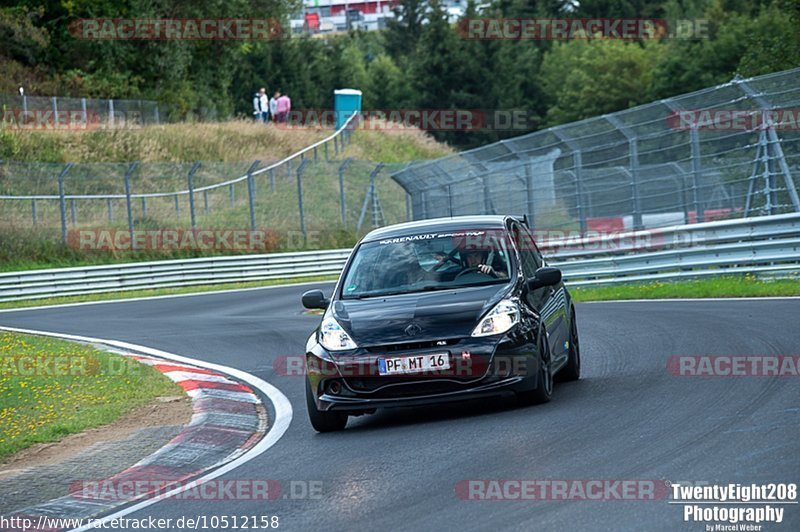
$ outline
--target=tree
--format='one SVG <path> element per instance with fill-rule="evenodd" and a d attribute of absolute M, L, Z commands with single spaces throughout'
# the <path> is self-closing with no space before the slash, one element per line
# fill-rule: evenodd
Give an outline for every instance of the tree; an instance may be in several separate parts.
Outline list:
<path fill-rule="evenodd" d="M 587 41 L 576 40 L 557 44 L 544 57 L 540 73 L 543 91 L 549 106 L 546 115 L 546 125 L 555 125 L 621 110 L 648 101 L 653 67 L 657 58 L 658 46 L 645 46 L 635 43 L 604 39 Z"/>

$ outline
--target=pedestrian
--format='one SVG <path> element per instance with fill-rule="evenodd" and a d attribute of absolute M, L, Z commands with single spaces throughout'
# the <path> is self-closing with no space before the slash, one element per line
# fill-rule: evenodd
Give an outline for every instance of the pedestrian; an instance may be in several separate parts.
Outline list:
<path fill-rule="evenodd" d="M 257 122 L 265 122 L 268 120 L 269 108 L 269 101 L 266 95 L 266 89 L 262 87 L 255 95 L 253 100 L 254 112 L 254 116 Z"/>
<path fill-rule="evenodd" d="M 288 95 L 282 93 L 278 98 L 276 103 L 277 103 L 278 122 L 282 123 L 286 123 L 288 115 L 291 110 L 291 101 Z"/>
<path fill-rule="evenodd" d="M 273 122 L 277 122 L 277 116 L 278 108 L 277 101 L 280 96 L 280 92 L 276 91 L 273 96 L 269 101 L 269 106 L 270 118 Z"/>

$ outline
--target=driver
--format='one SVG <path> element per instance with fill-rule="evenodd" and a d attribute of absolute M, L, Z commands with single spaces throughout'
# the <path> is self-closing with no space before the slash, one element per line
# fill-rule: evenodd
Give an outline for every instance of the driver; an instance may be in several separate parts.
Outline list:
<path fill-rule="evenodd" d="M 487 252 L 480 250 L 472 249 L 474 250 L 466 250 L 462 252 L 462 257 L 464 257 L 464 268 L 467 269 L 474 268 L 481 273 L 498 278 L 507 278 L 507 273 L 504 271 L 496 271 L 493 266 L 485 263 L 487 259 Z"/>

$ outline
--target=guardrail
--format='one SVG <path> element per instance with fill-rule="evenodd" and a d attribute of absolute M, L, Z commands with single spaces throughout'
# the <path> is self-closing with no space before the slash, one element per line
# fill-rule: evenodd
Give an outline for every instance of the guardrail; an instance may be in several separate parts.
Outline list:
<path fill-rule="evenodd" d="M 681 226 L 613 235 L 615 240 L 632 244 L 610 246 L 604 236 L 546 242 L 542 247 L 551 265 L 561 268 L 569 286 L 581 286 L 746 273 L 784 274 L 800 271 L 800 214 L 787 214 Z M 0 302 L 158 288 L 164 288 L 338 274 L 350 253 L 349 249 L 218 257 L 0 273 Z"/>

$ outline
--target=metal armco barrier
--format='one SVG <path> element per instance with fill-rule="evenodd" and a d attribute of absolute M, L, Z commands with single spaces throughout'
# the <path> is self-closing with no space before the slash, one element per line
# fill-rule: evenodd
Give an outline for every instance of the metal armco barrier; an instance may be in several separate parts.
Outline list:
<path fill-rule="evenodd" d="M 763 274 L 784 274 L 800 272 L 800 214 L 786 214 L 679 226 L 659 229 L 543 242 L 541 247 L 550 264 L 561 269 L 569 286 L 580 286 L 703 277 L 746 273 Z M 349 248 L 334 250 L 205 258 L 4 273 L 0 275 L 0 302 L 156 288 L 179 287 L 272 279 L 286 279 L 339 274 L 350 252 Z"/>

